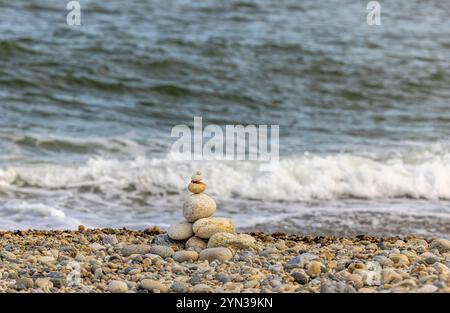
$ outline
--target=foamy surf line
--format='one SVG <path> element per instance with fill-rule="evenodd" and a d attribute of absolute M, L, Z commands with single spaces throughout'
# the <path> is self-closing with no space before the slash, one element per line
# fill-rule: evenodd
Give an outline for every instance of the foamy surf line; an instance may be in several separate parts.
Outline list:
<path fill-rule="evenodd" d="M 210 161 L 176 161 L 170 155 L 164 159 L 152 159 L 140 157 L 130 160 L 91 158 L 85 164 L 73 165 L 38 164 L 0 168 L 0 186 L 2 193 L 12 196 L 23 191 L 29 193 L 51 191 L 72 190 L 76 192 L 87 192 L 93 190 L 106 196 L 121 196 L 125 194 L 176 195 L 185 192 L 184 179 L 193 171 L 200 169 L 208 176 L 209 192 L 224 198 L 255 199 L 267 201 L 298 201 L 348 199 L 379 199 L 404 198 L 438 200 L 450 200 L 450 152 L 446 145 L 439 150 L 433 151 L 426 150 L 406 151 L 393 154 L 364 155 L 348 154 L 320 155 L 307 153 L 303 155 L 283 157 L 273 172 L 260 172 L 258 162 Z"/>
<path fill-rule="evenodd" d="M 177 161 L 173 154 L 161 159 L 138 157 L 123 160 L 119 159 L 92 158 L 81 164 L 56 164 L 44 163 L 4 166 L 0 168 L 0 229 L 36 228 L 41 229 L 74 229 L 80 224 L 90 227 L 125 227 L 138 230 L 155 224 L 163 228 L 179 217 L 179 209 L 186 194 L 186 178 L 198 169 L 204 173 L 209 193 L 216 198 L 223 216 L 233 218 L 239 228 L 248 230 L 257 229 L 276 231 L 331 233 L 345 233 L 345 229 L 355 229 L 374 233 L 387 231 L 382 221 L 389 221 L 396 225 L 401 222 L 405 231 L 420 234 L 441 234 L 450 233 L 446 224 L 450 224 L 450 145 L 434 145 L 426 148 L 397 151 L 392 153 L 364 154 L 347 153 L 320 155 L 309 154 L 281 157 L 277 168 L 272 172 L 261 172 L 258 162 L 202 161 Z"/>

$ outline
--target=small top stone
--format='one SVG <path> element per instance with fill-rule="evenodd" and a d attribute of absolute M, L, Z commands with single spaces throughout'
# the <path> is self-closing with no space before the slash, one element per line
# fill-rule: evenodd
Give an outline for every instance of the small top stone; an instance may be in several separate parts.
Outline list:
<path fill-rule="evenodd" d="M 191 178 L 192 181 L 194 182 L 198 182 L 202 181 L 202 176 L 200 171 L 197 171 L 196 174 L 194 174 Z"/>
<path fill-rule="evenodd" d="M 191 178 L 191 181 L 189 185 L 188 186 L 188 190 L 193 193 L 196 194 L 198 194 L 204 192 L 206 188 L 206 183 L 205 185 L 202 181 L 202 177 L 201 172 L 197 171 Z"/>

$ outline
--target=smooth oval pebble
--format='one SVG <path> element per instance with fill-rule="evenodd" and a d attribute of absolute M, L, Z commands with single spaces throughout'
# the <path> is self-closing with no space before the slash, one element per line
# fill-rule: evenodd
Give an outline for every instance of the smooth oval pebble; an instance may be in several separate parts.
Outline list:
<path fill-rule="evenodd" d="M 184 202 L 183 207 L 183 214 L 186 220 L 190 222 L 194 222 L 200 219 L 212 216 L 216 209 L 216 203 L 212 198 L 205 194 L 201 193 L 202 194 L 193 194 Z"/>
<path fill-rule="evenodd" d="M 207 260 L 211 262 L 212 261 L 217 260 L 222 261 L 226 261 L 231 259 L 233 255 L 230 249 L 223 247 L 217 247 L 215 248 L 209 248 L 205 249 L 200 252 L 200 260 Z"/>
<path fill-rule="evenodd" d="M 173 254 L 172 257 L 175 261 L 180 262 L 191 261 L 195 261 L 198 259 L 199 255 L 196 251 L 182 250 L 183 251 L 178 251 Z"/>
<path fill-rule="evenodd" d="M 197 284 L 192 288 L 192 292 L 195 293 L 212 293 L 213 291 L 213 289 L 209 286 L 205 284 Z"/>
<path fill-rule="evenodd" d="M 202 250 L 207 248 L 207 243 L 205 240 L 195 236 L 192 236 L 186 243 L 186 248 L 191 249 L 197 252 L 199 252 Z"/>
<path fill-rule="evenodd" d="M 167 233 L 170 238 L 174 240 L 185 240 L 193 236 L 193 234 L 192 223 L 190 223 L 186 221 L 181 221 L 177 223 L 172 225 L 168 228 L 168 229 Z"/>
<path fill-rule="evenodd" d="M 168 287 L 164 284 L 158 281 L 150 279 L 143 279 L 140 284 L 141 288 L 154 292 L 158 291 L 161 293 L 167 293 L 168 291 Z"/>
<path fill-rule="evenodd" d="M 206 184 L 202 183 L 193 183 L 191 182 L 188 186 L 188 190 L 193 193 L 195 194 L 199 194 L 205 191 L 206 189 Z"/>
<path fill-rule="evenodd" d="M 174 292 L 177 293 L 185 293 L 189 292 L 190 289 L 192 289 L 191 285 L 187 283 L 183 282 L 177 282 L 177 281 L 172 284 L 170 289 Z"/>
<path fill-rule="evenodd" d="M 176 246 L 180 249 L 184 249 L 185 245 L 185 242 L 183 241 L 179 241 L 171 239 L 167 234 L 161 234 L 153 237 L 151 244 L 158 245 L 166 246 L 170 246 L 171 247 Z"/>
<path fill-rule="evenodd" d="M 158 255 L 162 257 L 163 258 L 171 257 L 174 252 L 172 248 L 167 246 L 157 245 L 151 245 L 150 248 L 150 253 Z"/>
<path fill-rule="evenodd" d="M 128 286 L 125 282 L 116 280 L 112 280 L 108 285 L 108 290 L 112 293 L 124 293 L 128 291 Z"/>
<path fill-rule="evenodd" d="M 35 282 L 36 286 L 40 288 L 45 292 L 48 292 L 52 287 L 53 289 L 53 284 L 50 280 L 43 278 L 37 278 Z"/>
<path fill-rule="evenodd" d="M 133 245 L 128 245 L 122 248 L 121 253 L 122 251 L 122 255 L 126 257 L 131 255 L 134 254 L 145 254 L 149 252 L 150 251 L 150 247 L 149 245 L 139 244 L 131 244 Z"/>
<path fill-rule="evenodd" d="M 436 239 L 431 242 L 430 247 L 432 249 L 436 249 L 441 253 L 445 253 L 450 252 L 450 240 L 449 240 L 442 238 L 438 238 L 440 239 Z"/>
<path fill-rule="evenodd" d="M 217 247 L 230 247 L 238 250 L 241 249 L 248 249 L 254 247 L 255 240 L 252 236 L 245 234 L 235 234 L 223 232 L 219 232 L 211 236 L 208 242 L 208 248 Z"/>
<path fill-rule="evenodd" d="M 220 232 L 234 233 L 235 229 L 234 223 L 230 220 L 226 218 L 216 217 L 211 217 L 207 218 L 203 218 L 195 222 L 193 226 L 193 230 L 196 236 L 201 238 L 208 239 L 213 235 Z"/>
<path fill-rule="evenodd" d="M 107 245 L 111 245 L 112 246 L 118 244 L 118 240 L 116 236 L 114 235 L 104 235 L 102 238 L 102 240 L 103 244 Z"/>

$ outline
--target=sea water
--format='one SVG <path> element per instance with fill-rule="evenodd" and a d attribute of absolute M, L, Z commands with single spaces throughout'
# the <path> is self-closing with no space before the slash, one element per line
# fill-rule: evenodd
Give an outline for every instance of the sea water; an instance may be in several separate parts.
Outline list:
<path fill-rule="evenodd" d="M 0 3 L 0 229 L 31 228 L 72 229 L 81 224 L 91 227 L 119 227 L 142 228 L 154 225 L 165 227 L 181 217 L 181 208 L 189 178 L 196 170 L 202 169 L 208 190 L 218 203 L 218 215 L 234 218 L 239 229 L 339 235 L 367 234 L 384 235 L 413 234 L 449 237 L 450 231 L 450 26 L 448 20 L 450 4 L 444 1 L 382 1 L 381 26 L 367 26 L 365 1 L 147 1 L 81 1 L 81 26 L 67 26 L 65 3 L 55 0 L 34 2 L 18 0 Z M 194 116 L 202 116 L 204 124 L 231 125 L 279 125 L 280 159 L 274 171 L 261 172 L 257 161 L 180 161 L 171 152 L 171 130 L 177 124 L 192 124 Z"/>

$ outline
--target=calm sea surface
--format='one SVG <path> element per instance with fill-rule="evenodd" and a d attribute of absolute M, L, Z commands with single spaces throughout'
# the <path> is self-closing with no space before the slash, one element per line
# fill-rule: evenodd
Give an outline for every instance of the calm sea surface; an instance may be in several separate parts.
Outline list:
<path fill-rule="evenodd" d="M 140 228 L 155 225 L 165 227 L 181 217 L 181 209 L 190 175 L 199 168 L 203 171 L 209 192 L 218 202 L 218 214 L 233 218 L 241 230 L 286 231 L 300 233 L 347 235 L 365 233 L 382 235 L 412 234 L 450 237 L 450 1 L 382 1 L 380 26 L 367 26 L 367 1 L 272 0 L 268 1 L 81 1 L 81 26 L 71 27 L 66 24 L 66 1 L 0 0 L 0 229 L 33 228 L 73 228 L 80 224 L 90 227 L 122 226 Z M 172 127 L 178 124 L 192 125 L 194 116 L 203 116 L 203 124 L 275 124 L 280 126 L 280 163 L 274 172 L 260 172 L 258 162 L 195 162 L 177 161 L 170 152 Z"/>

